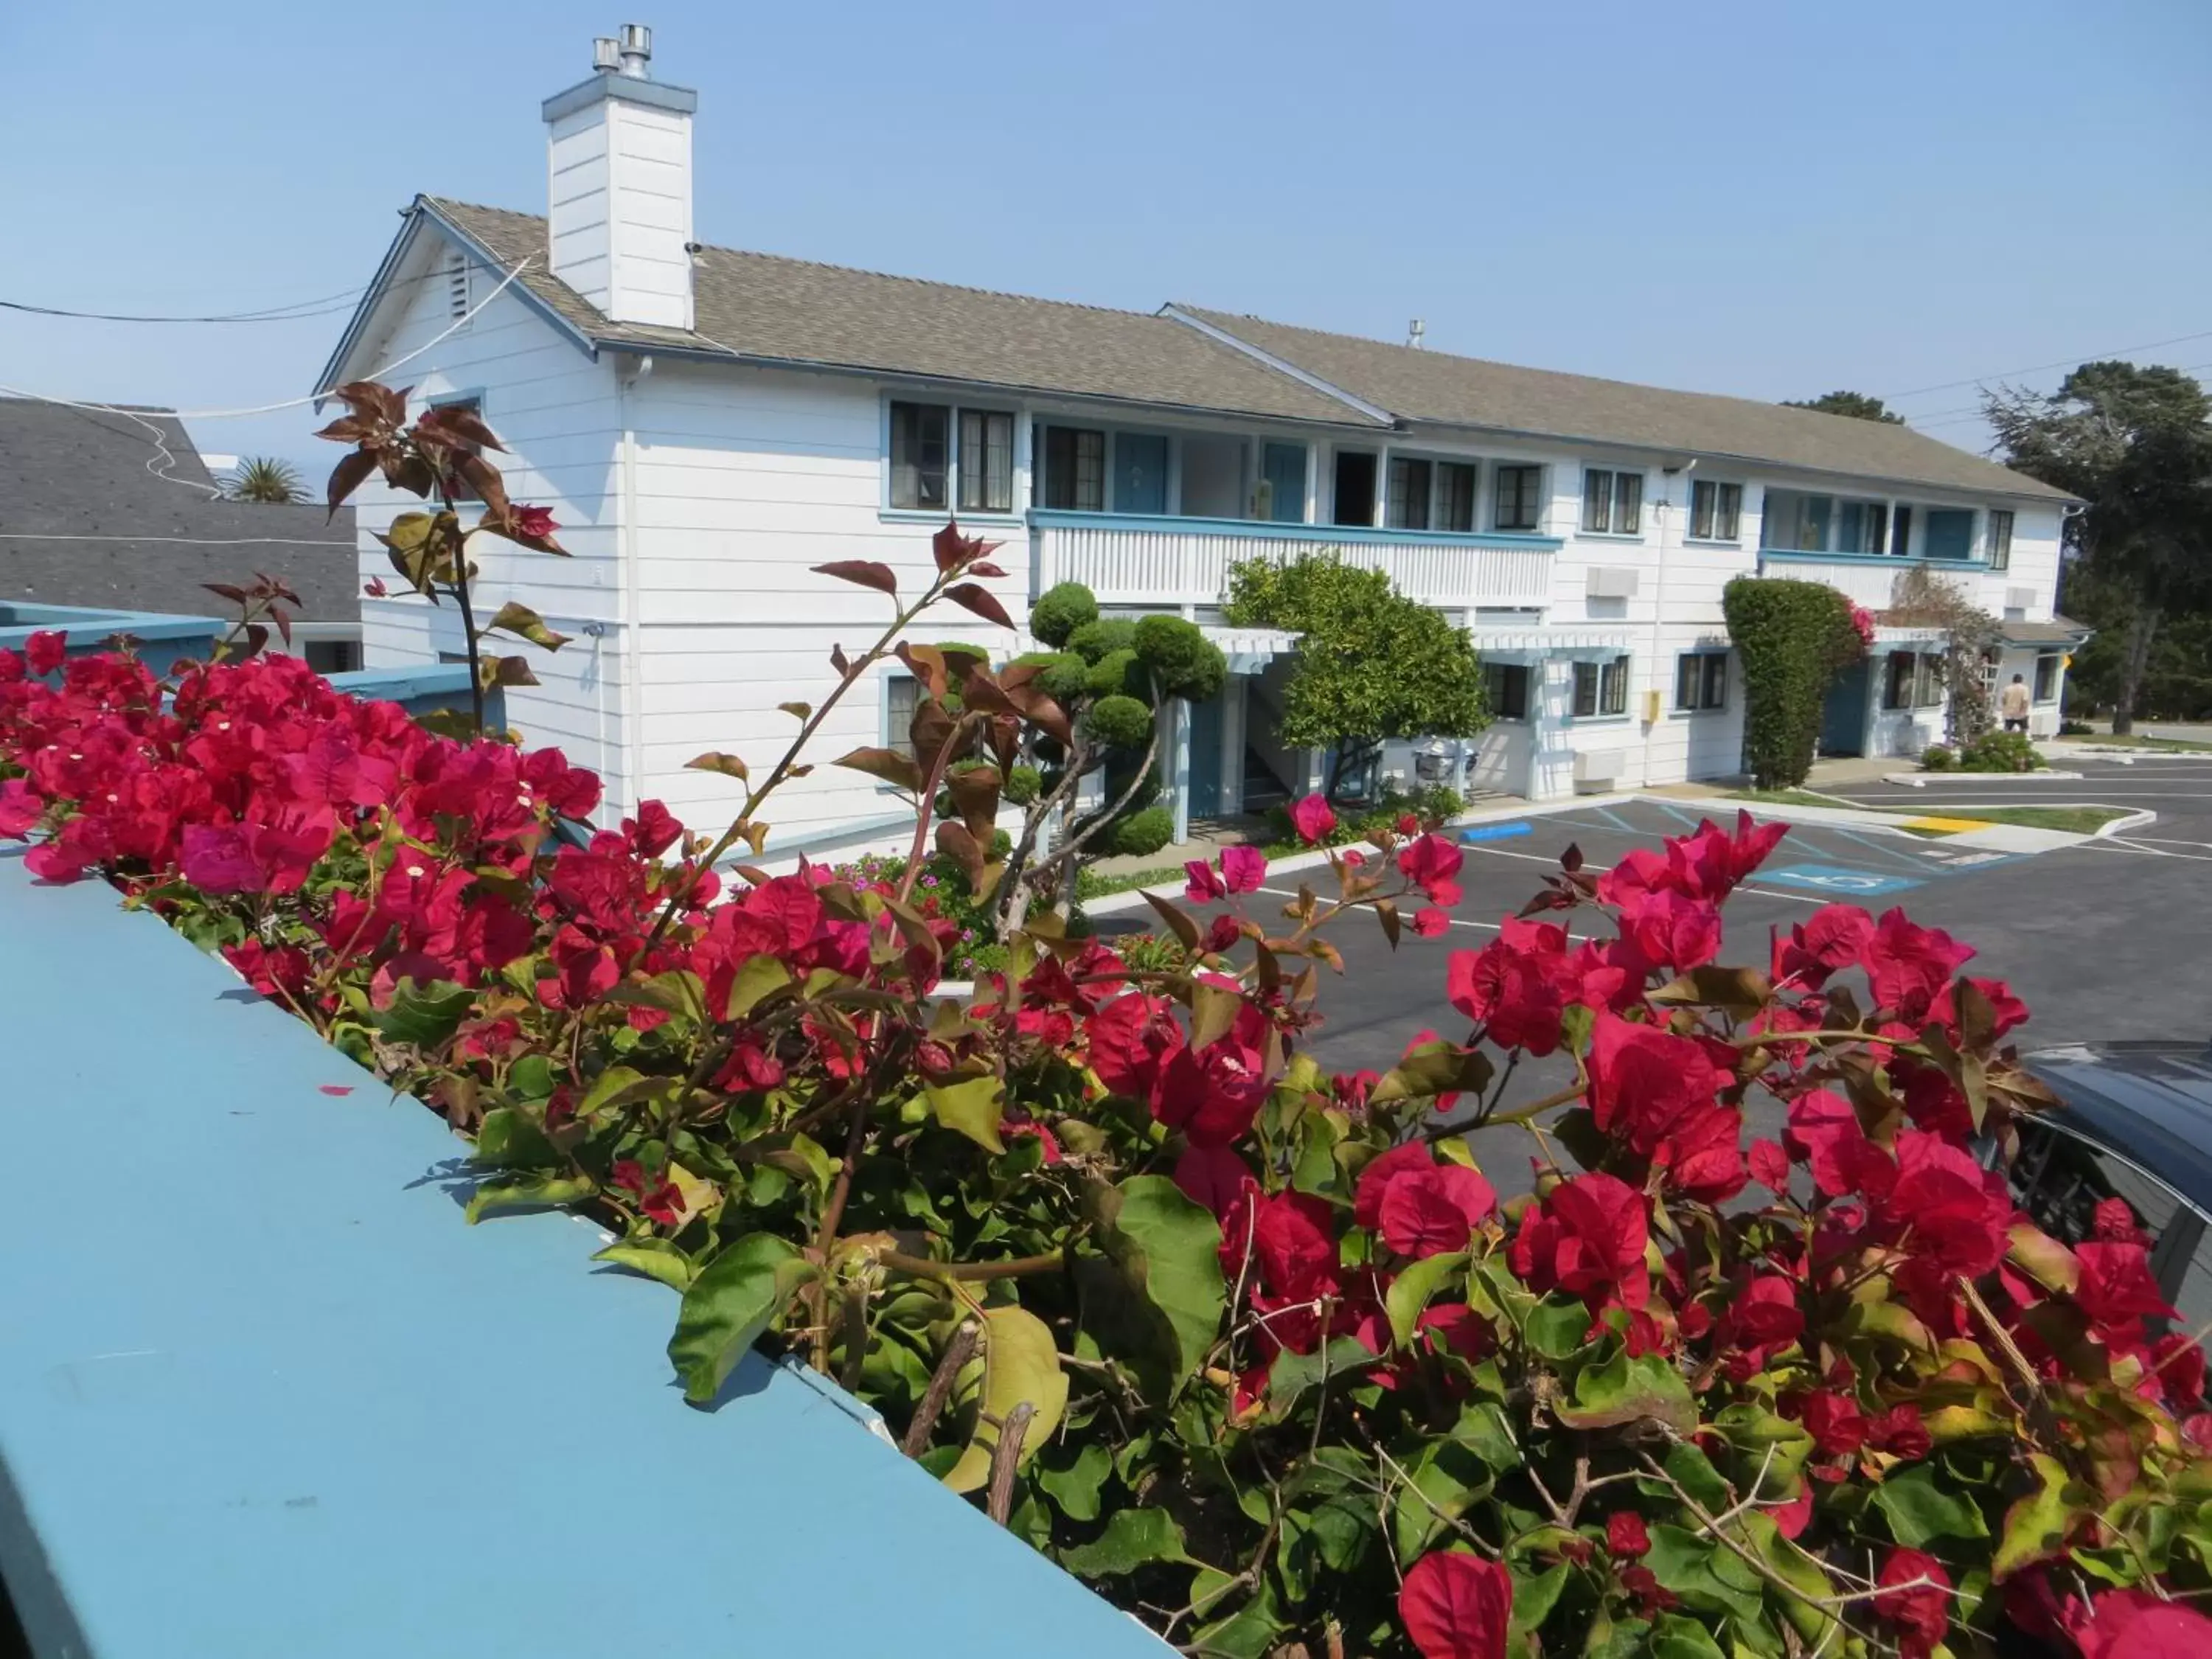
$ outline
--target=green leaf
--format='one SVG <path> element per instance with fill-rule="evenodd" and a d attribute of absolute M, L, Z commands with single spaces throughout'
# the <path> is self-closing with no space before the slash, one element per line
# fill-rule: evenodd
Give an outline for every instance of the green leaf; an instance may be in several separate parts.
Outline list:
<path fill-rule="evenodd" d="M 1226 1294 L 1219 1259 L 1221 1232 L 1212 1213 L 1185 1195 L 1168 1176 L 1138 1176 L 1111 1188 L 1094 1187 L 1086 1193 L 1086 1202 L 1105 1251 L 1132 1289 L 1164 1322 L 1170 1340 L 1166 1345 L 1177 1381 L 1196 1373 L 1218 1337 Z"/>
<path fill-rule="evenodd" d="M 702 1023 L 707 1017 L 704 986 L 698 975 L 689 970 L 673 970 L 659 974 L 643 982 L 618 985 L 605 999 L 611 1002 L 650 1007 Z"/>
<path fill-rule="evenodd" d="M 471 1157 L 476 1163 L 492 1166 L 522 1169 L 544 1169 L 561 1163 L 560 1155 L 532 1118 L 517 1108 L 498 1107 L 486 1112 L 477 1131 Z"/>
<path fill-rule="evenodd" d="M 819 1277 L 819 1267 L 804 1260 L 792 1245 L 771 1233 L 751 1233 L 734 1242 L 708 1262 L 684 1292 L 676 1329 L 667 1351 L 690 1402 L 704 1405 L 714 1399 L 742 1357 L 775 1320 L 798 1290 Z"/>
<path fill-rule="evenodd" d="M 556 1087 L 554 1070 L 550 1056 L 532 1052 L 516 1060 L 507 1073 L 507 1086 L 512 1094 L 525 1100 L 542 1101 L 550 1097 Z"/>
<path fill-rule="evenodd" d="M 1585 1335 L 1592 1323 L 1587 1309 L 1578 1301 L 1568 1302 L 1547 1299 L 1528 1313 L 1524 1329 L 1528 1346 L 1540 1357 L 1559 1362 L 1571 1358 L 1585 1346 Z"/>
<path fill-rule="evenodd" d="M 1727 1407 L 1715 1416 L 1713 1425 L 1733 1449 L 1739 1485 L 1759 1481 L 1761 1498 L 1783 1496 L 1801 1471 L 1814 1449 L 1814 1438 L 1800 1422 L 1784 1418 L 1747 1401 Z"/>
<path fill-rule="evenodd" d="M 2087 1486 L 2071 1480 L 2063 1465 L 2047 1454 L 2035 1453 L 2030 1460 L 2039 1482 L 2035 1491 L 2012 1504 L 2006 1511 L 1991 1568 L 1992 1579 L 2000 1583 L 2024 1567 L 2063 1553 L 2069 1530 L 2077 1516 L 2096 1510 L 2096 1497 Z"/>
<path fill-rule="evenodd" d="M 1650 1634 L 1648 1650 L 1654 1659 L 1730 1659 L 1705 1627 L 1695 1620 L 1678 1615 L 1662 1615 Z"/>
<path fill-rule="evenodd" d="M 1925 1462 L 1893 1474 L 1875 1489 L 1873 1500 L 1888 1522 L 1893 1536 L 1903 1546 L 1917 1549 L 1939 1538 L 1983 1538 L 1989 1534 L 1980 1508 L 1966 1494 L 1945 1492 L 1936 1485 L 1936 1470 Z"/>
<path fill-rule="evenodd" d="M 1698 1612 L 1733 1613 L 1743 1620 L 1758 1619 L 1764 1605 L 1758 1578 L 1722 1546 L 1671 1523 L 1656 1523 L 1648 1528 L 1651 1547 L 1644 1560 L 1662 1584 L 1678 1595 L 1684 1605 Z M 1723 1557 L 1731 1570 L 1723 1577 Z M 1749 1576 L 1749 1588 L 1739 1581 Z"/>
<path fill-rule="evenodd" d="M 927 1084 L 924 1091 L 933 1115 L 941 1126 L 962 1134 L 994 1154 L 1002 1154 L 1006 1149 L 999 1133 L 1004 1096 L 1004 1082 L 995 1073 L 948 1085 Z"/>
<path fill-rule="evenodd" d="M 1386 1296 L 1386 1310 L 1396 1344 L 1403 1347 L 1413 1340 L 1419 1316 L 1441 1285 L 1452 1274 L 1464 1269 L 1468 1257 L 1464 1252 L 1444 1252 L 1413 1261 L 1402 1267 L 1391 1283 Z"/>
<path fill-rule="evenodd" d="M 465 1210 L 465 1220 L 472 1225 L 486 1214 L 501 1210 L 557 1206 L 590 1196 L 598 1188 L 589 1176 L 524 1175 L 491 1178 L 477 1185 Z"/>
<path fill-rule="evenodd" d="M 1065 1407 L 1069 1387 L 1049 1328 L 1032 1314 L 1012 1304 L 980 1310 L 982 1377 L 974 1431 L 962 1455 L 943 1480 L 956 1493 L 979 1490 L 988 1480 L 997 1441 L 998 1427 L 1019 1403 L 1029 1403 L 1034 1413 L 1024 1434 L 1018 1462 L 1026 1462 L 1049 1441 Z"/>
<path fill-rule="evenodd" d="M 556 650 L 569 641 L 570 636 L 562 635 L 550 629 L 536 611 L 523 605 L 510 601 L 502 606 L 491 621 L 484 626 L 487 630 L 504 630 L 549 650 Z"/>
<path fill-rule="evenodd" d="M 1535 1632 L 1552 1611 L 1569 1579 L 1569 1566 L 1563 1561 L 1538 1574 L 1525 1574 L 1519 1563 L 1508 1563 L 1513 1585 L 1509 1629 L 1516 1635 Z"/>
<path fill-rule="evenodd" d="M 1624 1349 L 1602 1365 L 1584 1368 L 1576 1380 L 1573 1403 L 1559 1402 L 1554 1408 L 1561 1422 L 1577 1429 L 1611 1428 L 1647 1420 L 1659 1422 L 1677 1436 L 1686 1436 L 1696 1430 L 1698 1413 L 1686 1382 L 1671 1364 L 1655 1354 L 1630 1358 Z"/>
<path fill-rule="evenodd" d="M 399 980 L 388 1007 L 372 1015 L 373 1024 L 386 1041 L 430 1051 L 441 1046 L 452 1037 L 473 1005 L 475 992 L 442 980 L 419 984 L 410 977 Z"/>
<path fill-rule="evenodd" d="M 1732 1505 L 1735 1499 L 1727 1484 L 1701 1448 L 1686 1441 L 1674 1445 L 1663 1463 L 1667 1472 L 1708 1514 L 1717 1515 Z"/>
<path fill-rule="evenodd" d="M 1359 1341 L 1347 1335 L 1330 1339 L 1323 1346 L 1310 1353 L 1296 1353 L 1285 1349 L 1278 1354 L 1270 1370 L 1267 1394 L 1269 1414 L 1278 1419 L 1288 1415 L 1305 1390 L 1320 1386 L 1325 1379 L 1334 1382 L 1358 1373 L 1379 1361 Z"/>
<path fill-rule="evenodd" d="M 688 1290 L 697 1276 L 697 1269 L 688 1253 L 667 1240 L 647 1237 L 611 1245 L 598 1252 L 592 1259 L 612 1263 L 664 1283 L 681 1292 Z"/>
<path fill-rule="evenodd" d="M 1798 1593 L 1791 1595 L 1769 1586 L 1767 1595 L 1799 1637 L 1822 1652 L 1835 1637 L 1833 1616 L 1817 1603 L 1836 1593 L 1822 1569 L 1803 1552 L 1783 1537 L 1771 1516 L 1753 1510 L 1741 1518 L 1741 1529 L 1744 1540 L 1765 1561 L 1769 1567 Z"/>
<path fill-rule="evenodd" d="M 1063 1515 L 1071 1520 L 1087 1522 L 1097 1520 L 1101 1511 L 1101 1490 L 1112 1468 L 1112 1456 L 1103 1443 L 1094 1440 L 1086 1442 L 1071 1466 L 1063 1469 L 1042 1468 L 1036 1473 L 1036 1483 L 1051 1497 Z"/>
<path fill-rule="evenodd" d="M 1380 1104 L 1407 1098 L 1427 1098 L 1447 1093 L 1479 1092 L 1486 1087 L 1493 1074 L 1492 1063 L 1479 1050 L 1437 1040 L 1413 1049 L 1376 1084 L 1370 1096 L 1370 1103 Z"/>
<path fill-rule="evenodd" d="M 1182 1529 L 1164 1510 L 1155 1508 L 1126 1508 L 1114 1513 L 1097 1540 L 1060 1551 L 1059 1559 L 1068 1571 L 1086 1578 L 1127 1574 L 1149 1564 L 1162 1561 L 1189 1563 Z"/>
<path fill-rule="evenodd" d="M 576 1107 L 577 1116 L 589 1120 L 644 1100 L 665 1103 L 674 1100 L 684 1086 L 682 1078 L 646 1075 L 627 1066 L 611 1066 L 600 1074 Z"/>
<path fill-rule="evenodd" d="M 1274 1649 L 1285 1627 L 1278 1612 L 1272 1585 L 1264 1576 L 1256 1592 L 1233 1613 L 1196 1629 L 1191 1636 L 1190 1652 L 1202 1659 L 1261 1659 Z"/>
<path fill-rule="evenodd" d="M 1493 1483 L 1489 1469 L 1473 1448 L 1451 1440 L 1431 1441 L 1408 1460 L 1401 1460 L 1407 1480 L 1397 1494 L 1391 1515 L 1392 1546 L 1400 1562 L 1412 1562 L 1474 1504 L 1490 1494 Z"/>
<path fill-rule="evenodd" d="M 792 982 L 790 969 L 781 960 L 771 955 L 757 955 L 746 959 L 734 973 L 724 1017 L 731 1020 L 744 1019 L 766 996 Z"/>

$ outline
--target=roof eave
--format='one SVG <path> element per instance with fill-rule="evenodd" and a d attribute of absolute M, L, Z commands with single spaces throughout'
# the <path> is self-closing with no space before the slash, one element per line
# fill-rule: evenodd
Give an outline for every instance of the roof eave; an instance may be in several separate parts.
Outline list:
<path fill-rule="evenodd" d="M 422 198 L 419 197 L 406 212 L 401 225 L 352 313 L 335 348 L 314 381 L 318 400 L 339 382 L 345 363 L 357 346 L 371 317 L 386 297 L 392 276 L 406 256 L 420 228 Z"/>

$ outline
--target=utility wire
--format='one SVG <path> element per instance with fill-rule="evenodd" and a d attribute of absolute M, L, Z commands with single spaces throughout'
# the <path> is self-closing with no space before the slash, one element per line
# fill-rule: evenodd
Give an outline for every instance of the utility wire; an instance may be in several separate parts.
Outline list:
<path fill-rule="evenodd" d="M 363 286 L 301 301 L 228 313 L 186 314 L 116 313 L 51 307 L 24 301 L 0 299 L 0 308 L 26 314 L 69 319 L 139 324 L 242 324 L 289 321 L 332 314 L 353 309 L 368 288 Z M 395 279 L 385 286 L 392 290 L 451 278 L 451 270 L 441 268 L 414 276 Z"/>
<path fill-rule="evenodd" d="M 1908 423 L 1916 428 L 1953 424 L 1980 417 L 1984 411 L 1979 404 L 1936 411 L 1927 416 L 1907 416 Z M 2194 365 L 2183 366 L 2175 372 L 2185 374 L 2194 374 L 2205 369 L 2212 369 L 2212 361 Z"/>
<path fill-rule="evenodd" d="M 355 543 L 339 538 L 303 538 L 255 537 L 223 538 L 194 538 L 144 535 L 58 534 L 39 532 L 0 532 L 0 538 L 67 542 L 135 543 L 217 546 L 271 545 L 354 547 Z"/>
<path fill-rule="evenodd" d="M 2075 367 L 2086 362 L 2107 360 L 2133 352 L 2212 337 L 2212 329 L 2179 337 L 2074 356 L 2051 362 L 1969 377 L 1966 379 L 1917 388 L 1911 391 L 1883 395 L 1885 402 L 1893 402 L 1938 391 L 1951 390 L 2018 374 L 2041 372 L 2051 368 Z"/>

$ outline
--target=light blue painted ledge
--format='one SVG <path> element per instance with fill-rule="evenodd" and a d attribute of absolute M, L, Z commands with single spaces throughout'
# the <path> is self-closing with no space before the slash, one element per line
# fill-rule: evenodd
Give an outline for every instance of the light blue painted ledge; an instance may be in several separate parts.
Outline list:
<path fill-rule="evenodd" d="M 0 647 L 21 651 L 33 633 L 49 630 L 64 633 L 66 653 L 73 657 L 106 651 L 118 634 L 133 637 L 141 659 L 157 674 L 167 674 L 180 658 L 205 660 L 216 642 L 228 632 L 228 625 L 216 618 L 123 610 L 0 602 Z"/>
<path fill-rule="evenodd" d="M 0 1228 L 0 1566 L 36 1655 L 109 1659 L 544 1659 L 678 1650 L 696 1659 L 778 1655 L 908 1659 L 1159 1659 L 1163 1644 L 931 1479 L 862 1425 L 849 1399 L 753 1356 L 712 1413 L 685 1407 L 663 1354 L 676 1303 L 659 1285 L 590 1267 L 599 1230 L 555 1212 L 462 1225 L 463 1148 L 428 1111 L 385 1088 L 150 916 L 125 913 L 105 885 L 39 886 L 13 849 L 0 853 L 0 1024 L 17 1173 Z"/>

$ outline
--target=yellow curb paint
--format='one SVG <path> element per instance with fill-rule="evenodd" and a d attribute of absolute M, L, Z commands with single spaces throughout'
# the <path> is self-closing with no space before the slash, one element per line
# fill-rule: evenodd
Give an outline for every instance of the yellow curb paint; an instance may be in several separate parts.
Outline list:
<path fill-rule="evenodd" d="M 1903 821 L 1905 827 L 1944 833 L 1956 833 L 1977 830 L 1991 827 L 1989 822 L 1966 819 L 1935 817 L 1910 817 Z"/>

